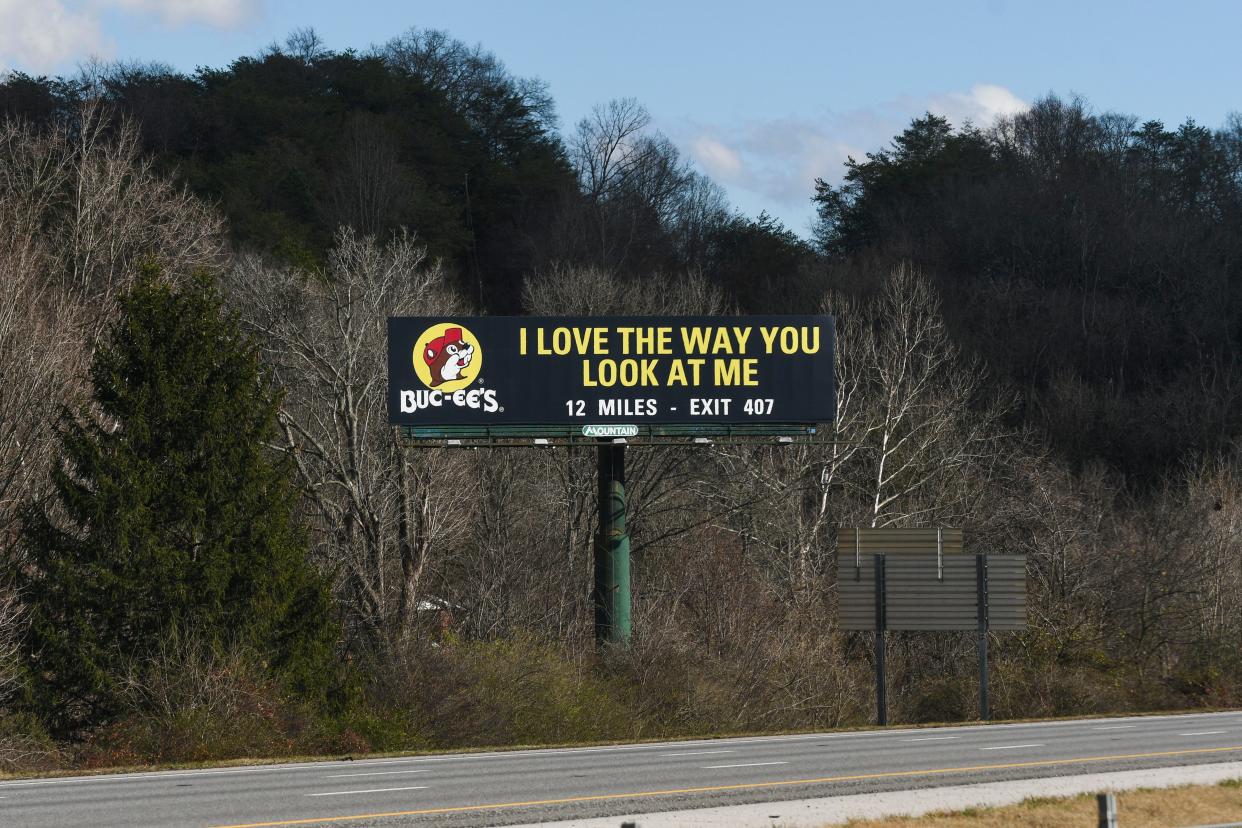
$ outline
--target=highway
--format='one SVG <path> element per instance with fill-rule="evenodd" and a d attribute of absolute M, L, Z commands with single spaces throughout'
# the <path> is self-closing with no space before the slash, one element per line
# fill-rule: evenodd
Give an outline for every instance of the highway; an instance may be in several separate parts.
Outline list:
<path fill-rule="evenodd" d="M 1242 711 L 1221 713 L 808 734 L 576 748 L 407 757 L 125 774 L 0 781 L 0 826 L 83 826 L 491 825 L 514 824 L 859 793 L 1242 760 Z"/>

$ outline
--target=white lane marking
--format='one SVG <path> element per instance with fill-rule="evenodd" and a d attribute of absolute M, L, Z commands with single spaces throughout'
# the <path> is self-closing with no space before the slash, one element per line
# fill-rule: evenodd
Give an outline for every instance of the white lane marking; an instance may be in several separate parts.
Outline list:
<path fill-rule="evenodd" d="M 328 775 L 323 778 L 340 778 L 387 775 L 407 775 L 431 772 L 425 768 L 420 770 L 386 771 Z"/>
<path fill-rule="evenodd" d="M 718 769 L 727 768 L 750 767 L 760 766 L 781 765 L 789 764 L 787 761 L 776 761 L 772 762 L 745 763 L 741 764 L 729 764 L 710 766 L 704 766 L 700 769 Z"/>
<path fill-rule="evenodd" d="M 327 769 L 370 766 L 375 765 L 398 764 L 408 762 L 408 758 L 393 758 L 389 759 L 328 760 L 298 763 L 275 766 L 278 770 L 300 770 L 304 769 L 313 770 L 322 770 Z M 256 770 L 267 766 L 255 766 Z M 176 773 L 172 771 L 163 773 Z"/>
<path fill-rule="evenodd" d="M 1214 731 L 1189 732 L 1177 734 L 1180 736 L 1195 736 L 1214 735 L 1226 733 L 1228 731 L 1222 730 L 1216 730 Z"/>
<path fill-rule="evenodd" d="M 660 754 L 660 756 L 667 757 L 690 756 L 702 755 L 725 754 L 733 753 L 736 751 L 730 750 L 707 750 L 703 751 L 695 751 L 668 753 Z"/>
<path fill-rule="evenodd" d="M 426 789 L 429 786 L 412 786 L 410 787 L 402 787 L 379 789 L 353 790 L 347 791 L 323 792 L 318 793 L 304 794 L 307 796 L 315 797 L 344 795 L 365 794 L 383 792 L 391 792 Z"/>
<path fill-rule="evenodd" d="M 904 739 L 900 741 L 907 742 L 913 742 L 936 741 L 957 739 L 959 737 L 953 736 L 939 736 L 935 737 L 927 737 Z"/>
<path fill-rule="evenodd" d="M 983 747 L 979 748 L 982 750 L 1005 750 L 1016 749 L 1046 746 L 1042 743 L 1032 743 L 1028 744 Z"/>
<path fill-rule="evenodd" d="M 271 772 L 285 770 L 298 770 L 301 765 L 289 767 L 268 766 L 221 770 L 154 772 L 145 772 L 126 774 L 100 775 L 96 777 L 77 777 L 38 779 L 26 781 L 0 782 L 0 787 L 8 788 L 60 784 L 109 782 L 150 781 L 162 779 L 174 782 L 183 777 L 217 775 L 232 775 L 248 773 Z"/>
<path fill-rule="evenodd" d="M 384 760 L 343 760 L 308 763 L 291 763 L 223 769 L 188 771 L 184 770 L 170 771 L 154 771 L 119 774 L 105 774 L 83 777 L 61 777 L 14 781 L 0 781 L 0 787 L 7 788 L 57 784 L 140 781 L 176 781 L 184 777 L 246 774 L 253 773 L 312 770 L 318 771 L 357 766 L 403 763 L 409 763 L 410 759 L 388 759 Z"/>
<path fill-rule="evenodd" d="M 1137 728 L 1137 725 L 1117 725 L 1115 726 L 1104 726 L 1094 727 L 1091 729 L 1102 731 Z"/>

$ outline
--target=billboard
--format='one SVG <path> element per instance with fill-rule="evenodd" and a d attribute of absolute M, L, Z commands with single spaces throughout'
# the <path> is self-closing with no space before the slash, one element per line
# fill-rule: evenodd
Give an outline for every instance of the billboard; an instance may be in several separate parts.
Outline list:
<path fill-rule="evenodd" d="M 389 422 L 405 426 L 566 426 L 589 436 L 623 436 L 639 426 L 658 424 L 811 424 L 829 422 L 835 417 L 833 318 L 824 314 L 721 317 L 478 317 L 389 318 Z"/>

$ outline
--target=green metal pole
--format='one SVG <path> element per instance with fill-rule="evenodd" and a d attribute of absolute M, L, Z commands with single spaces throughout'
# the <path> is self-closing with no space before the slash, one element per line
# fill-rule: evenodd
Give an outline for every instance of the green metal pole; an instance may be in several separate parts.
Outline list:
<path fill-rule="evenodd" d="M 626 507 L 625 478 L 625 445 L 609 442 L 600 442 L 598 449 L 598 492 L 599 534 L 596 542 L 594 595 L 595 613 L 595 637 L 597 644 L 628 644 L 631 633 L 630 548 L 625 519 Z"/>

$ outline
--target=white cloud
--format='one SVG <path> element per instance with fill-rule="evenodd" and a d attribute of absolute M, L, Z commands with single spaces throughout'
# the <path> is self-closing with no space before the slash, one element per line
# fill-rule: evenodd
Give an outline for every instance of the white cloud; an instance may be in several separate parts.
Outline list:
<path fill-rule="evenodd" d="M 957 126 L 969 121 L 979 126 L 990 125 L 1000 118 L 1010 116 L 1026 110 L 1030 106 L 1004 87 L 988 84 L 976 84 L 967 93 L 953 92 L 932 98 L 926 109 L 934 114 L 947 118 Z"/>
<path fill-rule="evenodd" d="M 915 117 L 929 111 L 959 126 L 968 121 L 980 127 L 1026 109 L 1028 105 L 1004 86 L 980 83 L 963 92 L 957 91 L 925 98 L 901 97 L 871 108 L 810 118 L 803 116 L 728 124 L 677 123 L 660 125 L 685 149 L 707 174 L 728 188 L 735 203 L 761 206 L 782 217 L 790 227 L 798 229 L 810 218 L 814 178 L 821 177 L 833 183 L 840 181 L 847 157 L 863 158 L 866 152 L 883 148 Z"/>
<path fill-rule="evenodd" d="M 178 26 L 194 23 L 202 23 L 219 28 L 233 28 L 254 18 L 258 13 L 261 3 L 256 0 L 101 0 L 106 5 L 114 6 L 126 12 L 154 15 L 167 25 Z"/>
<path fill-rule="evenodd" d="M 719 141 L 707 136 L 701 136 L 694 140 L 692 148 L 692 154 L 695 159 L 706 171 L 710 175 L 723 181 L 734 179 L 742 171 L 742 163 L 737 153 Z"/>
<path fill-rule="evenodd" d="M 169 27 L 200 24 L 218 28 L 233 28 L 257 17 L 264 0 L 0 0 L 0 70 L 16 68 L 38 72 L 51 71 L 92 56 L 109 56 L 113 51 L 111 41 L 102 30 L 101 21 L 104 13 L 113 10 L 139 18 L 152 18 Z"/>
<path fill-rule="evenodd" d="M 74 4 L 66 4 L 56 0 L 0 0 L 0 68 L 20 67 L 36 71 L 46 71 L 68 59 L 85 57 L 107 51 L 97 15 Z"/>
<path fill-rule="evenodd" d="M 770 122 L 753 122 L 736 129 L 711 129 L 690 141 L 690 155 L 712 178 L 727 186 L 742 188 L 781 204 L 797 203 L 809 197 L 810 183 L 826 169 L 839 167 L 851 152 L 857 153 L 850 144 L 813 123 L 802 119 L 789 118 Z"/>

